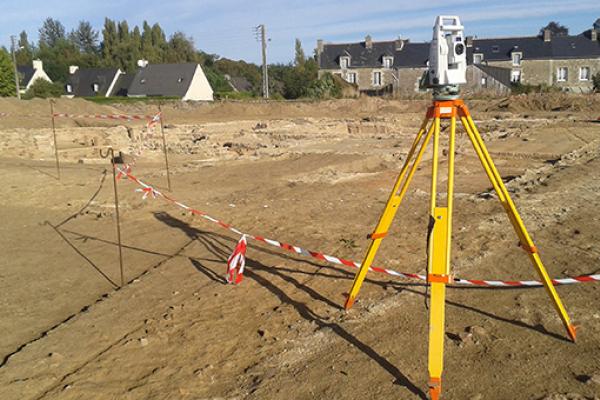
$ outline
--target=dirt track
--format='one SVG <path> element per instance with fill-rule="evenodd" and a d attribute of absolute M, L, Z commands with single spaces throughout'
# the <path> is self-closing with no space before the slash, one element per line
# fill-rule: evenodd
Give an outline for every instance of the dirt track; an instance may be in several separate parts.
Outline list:
<path fill-rule="evenodd" d="M 0 121 L 0 141 L 2 241 L 0 340 L 0 399 L 155 399 L 424 398 L 426 386 L 427 316 L 425 286 L 372 274 L 352 311 L 345 313 L 340 308 L 355 272 L 250 242 L 246 280 L 238 287 L 222 285 L 226 261 L 238 238 L 157 200 L 143 201 L 130 182 L 120 182 L 126 286 L 117 290 L 119 279 L 111 179 L 97 149 L 110 144 L 137 157 L 134 174 L 164 189 L 165 181 L 158 132 L 147 132 L 143 123 L 121 125 L 100 121 L 59 121 L 57 132 L 63 169 L 61 182 L 56 181 L 45 102 L 38 102 L 25 109 L 3 102 L 12 115 Z M 373 228 L 423 113 L 424 103 L 365 100 L 314 104 L 165 106 L 175 197 L 250 232 L 360 261 L 368 242 L 365 235 Z M 444 395 L 446 399 L 582 399 L 600 397 L 600 284 L 585 284 L 557 289 L 580 330 L 577 345 L 570 343 L 543 290 L 451 289 L 448 294 Z M 475 102 L 475 114 L 485 139 L 552 276 L 570 276 L 600 272 L 599 218 L 600 124 L 588 122 L 596 110 L 594 100 L 577 107 L 531 106 L 533 100 L 521 99 L 507 109 L 502 102 Z M 470 278 L 527 279 L 536 277 L 494 196 L 482 195 L 490 188 L 464 136 L 458 140 L 453 267 L 458 276 Z M 406 272 L 424 272 L 430 165 L 428 155 L 378 257 L 376 264 Z M 150 113 L 152 107 L 131 105 L 115 108 L 59 101 L 59 112 Z"/>

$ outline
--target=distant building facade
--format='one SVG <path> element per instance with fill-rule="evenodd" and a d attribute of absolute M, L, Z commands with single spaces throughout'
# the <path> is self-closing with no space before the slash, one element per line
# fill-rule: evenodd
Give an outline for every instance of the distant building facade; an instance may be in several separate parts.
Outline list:
<path fill-rule="evenodd" d="M 591 29 L 578 35 L 558 36 L 546 31 L 541 36 L 488 39 L 466 38 L 468 62 L 466 89 L 473 91 L 485 90 L 500 93 L 509 92 L 512 83 L 555 86 L 571 92 L 589 92 L 593 89 L 592 76 L 600 71 L 600 18 Z M 357 86 L 360 92 L 368 94 L 380 94 L 396 92 L 404 93 L 418 91 L 421 77 L 426 70 L 429 53 L 429 43 L 413 43 L 408 40 L 399 38 L 393 41 L 374 42 L 368 35 L 362 43 L 326 44 L 320 39 L 317 43 L 317 54 L 320 76 L 326 72 L 338 75 L 348 82 Z"/>

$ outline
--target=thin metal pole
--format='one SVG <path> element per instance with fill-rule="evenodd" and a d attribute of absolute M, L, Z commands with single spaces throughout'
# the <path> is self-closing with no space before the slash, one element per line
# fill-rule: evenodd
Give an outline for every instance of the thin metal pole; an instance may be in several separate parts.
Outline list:
<path fill-rule="evenodd" d="M 261 41 L 263 72 L 263 97 L 267 100 L 269 97 L 269 81 L 268 76 L 267 53 L 267 45 L 266 32 L 266 28 L 264 24 L 260 25 L 261 35 Z"/>
<path fill-rule="evenodd" d="M 20 85 L 18 71 L 16 59 L 16 51 L 15 36 L 11 36 L 12 52 L 12 56 L 14 68 L 14 76 L 16 88 L 16 94 L 18 99 L 20 100 L 21 98 L 20 89 Z"/>
<path fill-rule="evenodd" d="M 119 258 L 120 272 L 120 277 L 121 287 L 123 287 L 125 282 L 124 277 L 124 272 L 122 252 L 121 232 L 120 225 L 119 201 L 117 185 L 116 170 L 114 156 L 114 152 L 111 146 L 110 148 L 109 146 L 106 156 L 102 153 L 102 150 L 100 150 L 100 157 L 105 158 L 110 157 L 112 168 L 114 193 L 116 216 L 117 235 L 118 245 Z"/>
<path fill-rule="evenodd" d="M 171 191 L 171 186 L 170 173 L 168 156 L 167 151 L 166 139 L 163 126 L 164 120 L 160 103 L 158 106 L 160 117 L 159 124 L 160 122 L 160 127 L 162 138 L 165 161 L 167 176 L 167 180 L 168 190 Z"/>
<path fill-rule="evenodd" d="M 58 179 L 59 181 L 61 178 L 60 171 L 60 167 L 58 151 L 57 138 L 56 134 L 55 121 L 55 116 L 53 104 L 53 100 L 50 100 L 50 104 L 52 121 L 52 128 L 53 134 L 54 148 L 56 167 Z"/>

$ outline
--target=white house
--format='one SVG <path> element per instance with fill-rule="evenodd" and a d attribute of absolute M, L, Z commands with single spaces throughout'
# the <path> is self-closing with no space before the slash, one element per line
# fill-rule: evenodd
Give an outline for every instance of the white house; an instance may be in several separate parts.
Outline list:
<path fill-rule="evenodd" d="M 135 75 L 128 90 L 128 96 L 133 97 L 149 97 L 154 96 L 177 97 L 183 100 L 202 101 L 213 101 L 213 91 L 200 65 L 196 63 L 166 64 L 149 64 L 141 59 L 138 63 L 140 68 Z"/>
<path fill-rule="evenodd" d="M 45 72 L 43 68 L 43 62 L 40 60 L 33 60 L 31 66 L 24 65 L 16 67 L 19 74 L 20 78 L 19 84 L 21 93 L 25 93 L 37 79 L 42 79 L 52 83 L 52 81 Z"/>

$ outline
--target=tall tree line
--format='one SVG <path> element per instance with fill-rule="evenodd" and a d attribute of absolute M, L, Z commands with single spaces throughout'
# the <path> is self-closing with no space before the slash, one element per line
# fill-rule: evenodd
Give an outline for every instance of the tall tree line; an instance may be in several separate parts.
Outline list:
<path fill-rule="evenodd" d="M 118 68 L 127 72 L 135 71 L 138 59 L 145 59 L 152 63 L 204 62 L 208 56 L 196 50 L 193 40 L 181 32 L 175 32 L 169 38 L 158 23 L 151 25 L 146 21 L 141 25 L 130 28 L 127 20 L 117 21 L 106 18 L 100 31 L 95 29 L 89 21 L 82 21 L 69 32 L 60 21 L 52 18 L 47 18 L 39 30 L 39 40 L 37 44 L 30 42 L 27 32 L 23 31 L 19 34 L 18 49 L 16 53 L 17 65 L 29 65 L 34 58 L 40 58 L 44 63 L 44 67 L 51 79 L 63 82 L 67 79 L 69 65 L 77 65 L 81 67 L 105 67 Z"/>

